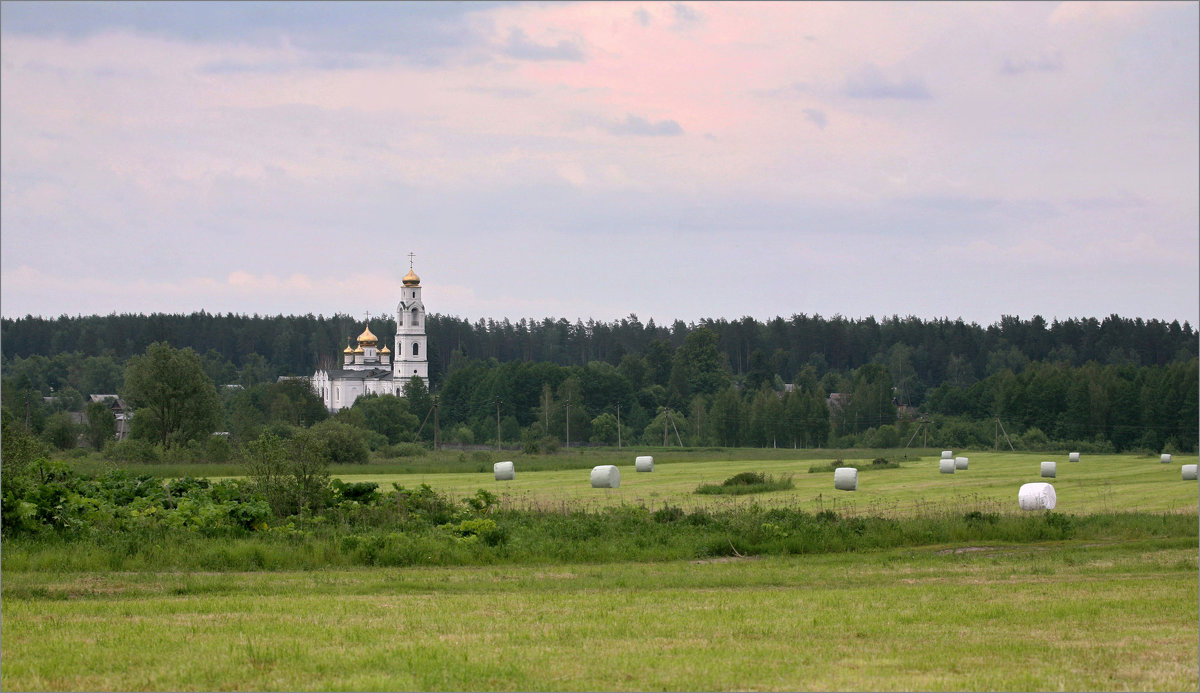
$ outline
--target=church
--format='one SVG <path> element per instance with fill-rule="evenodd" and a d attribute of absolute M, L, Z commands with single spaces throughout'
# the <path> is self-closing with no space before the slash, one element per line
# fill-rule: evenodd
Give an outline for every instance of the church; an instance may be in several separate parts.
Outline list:
<path fill-rule="evenodd" d="M 369 323 L 358 337 L 356 345 L 348 345 L 343 352 L 341 369 L 318 369 L 311 379 L 311 385 L 329 411 L 334 412 L 351 406 L 358 397 L 367 394 L 387 394 L 402 396 L 404 385 L 415 376 L 421 378 L 427 389 L 429 385 L 427 350 L 425 328 L 425 308 L 422 302 L 420 280 L 409 264 L 411 270 L 402 278 L 403 292 L 397 307 L 394 352 L 385 345 L 377 349 L 379 339 L 370 331 Z"/>

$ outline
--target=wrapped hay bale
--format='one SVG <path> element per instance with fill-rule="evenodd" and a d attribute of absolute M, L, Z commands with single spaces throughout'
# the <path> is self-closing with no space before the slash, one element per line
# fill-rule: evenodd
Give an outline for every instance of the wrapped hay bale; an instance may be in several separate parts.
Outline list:
<path fill-rule="evenodd" d="M 1162 464 L 1168 464 L 1172 462 L 1172 455 L 1167 453 L 1162 453 L 1160 460 Z"/>
<path fill-rule="evenodd" d="M 618 488 L 620 481 L 620 474 L 618 468 L 613 465 L 601 465 L 593 468 L 590 476 L 591 486 L 594 488 Z"/>
<path fill-rule="evenodd" d="M 1050 461 L 1043 461 L 1040 468 L 1042 477 L 1052 478 L 1056 478 L 1056 462 Z"/>
<path fill-rule="evenodd" d="M 494 476 L 496 481 L 513 480 L 515 479 L 514 463 L 511 461 L 503 461 L 494 464 Z"/>
<path fill-rule="evenodd" d="M 653 472 L 654 466 L 654 461 L 652 456 L 639 456 L 635 458 L 635 468 L 637 472 Z"/>
<path fill-rule="evenodd" d="M 1020 508 L 1024 510 L 1052 510 L 1056 505 L 1056 494 L 1054 488 L 1051 484 L 1042 482 L 1024 484 L 1020 487 L 1018 497 Z"/>
<path fill-rule="evenodd" d="M 956 469 L 964 470 L 968 470 L 968 457 L 960 456 L 955 458 L 955 465 Z"/>
<path fill-rule="evenodd" d="M 953 452 L 951 451 L 942 451 L 941 456 L 942 459 L 952 459 L 953 457 Z"/>
<path fill-rule="evenodd" d="M 835 469 L 835 489 L 846 491 L 857 491 L 857 481 L 858 469 L 851 467 L 844 467 Z"/>
<path fill-rule="evenodd" d="M 944 458 L 940 460 L 939 469 L 940 473 L 945 474 L 952 474 L 955 472 L 956 466 L 954 459 Z"/>
<path fill-rule="evenodd" d="M 1182 480 L 1198 480 L 1198 468 L 1200 465 L 1193 464 L 1191 465 L 1181 465 L 1181 476 Z"/>
<path fill-rule="evenodd" d="M 1080 462 L 1080 452 L 1069 452 L 1069 462 Z"/>

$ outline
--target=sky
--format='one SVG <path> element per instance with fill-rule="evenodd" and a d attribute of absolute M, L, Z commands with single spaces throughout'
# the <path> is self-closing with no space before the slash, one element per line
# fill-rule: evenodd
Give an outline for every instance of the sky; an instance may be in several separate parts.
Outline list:
<path fill-rule="evenodd" d="M 947 318 L 990 325 L 1006 315 L 1052 319 L 1119 316 L 1200 322 L 1200 16 L 1197 2 L 655 3 L 145 3 L 11 2 L 0 2 L 0 312 L 6 317 L 126 313 L 353 314 L 394 312 L 411 255 L 428 312 L 471 319 L 673 320 L 809 315 Z"/>

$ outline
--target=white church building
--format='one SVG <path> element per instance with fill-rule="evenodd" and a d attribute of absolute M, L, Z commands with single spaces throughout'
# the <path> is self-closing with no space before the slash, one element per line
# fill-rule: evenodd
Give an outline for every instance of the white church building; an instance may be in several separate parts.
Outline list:
<path fill-rule="evenodd" d="M 369 330 L 369 323 L 358 337 L 356 346 L 347 346 L 344 350 L 340 369 L 317 370 L 309 382 L 329 411 L 334 412 L 351 406 L 358 397 L 367 394 L 389 394 L 401 396 L 405 384 L 415 376 L 421 378 L 427 389 L 429 385 L 427 350 L 425 327 L 425 308 L 421 299 L 420 279 L 411 268 L 403 278 L 403 292 L 397 307 L 394 352 L 387 347 L 377 348 L 378 338 Z"/>

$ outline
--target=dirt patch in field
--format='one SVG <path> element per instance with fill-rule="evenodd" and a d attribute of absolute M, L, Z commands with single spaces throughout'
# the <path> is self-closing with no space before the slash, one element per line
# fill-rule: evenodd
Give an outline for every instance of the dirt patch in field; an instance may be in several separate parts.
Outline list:
<path fill-rule="evenodd" d="M 966 547 L 949 548 L 937 551 L 935 555 L 961 554 L 964 553 L 979 552 L 992 551 L 996 550 L 995 547 L 970 546 Z"/>
<path fill-rule="evenodd" d="M 737 562 L 754 561 L 761 560 L 762 556 L 729 556 L 727 557 L 721 557 L 706 559 L 694 560 L 689 563 L 696 564 L 713 564 Z"/>

